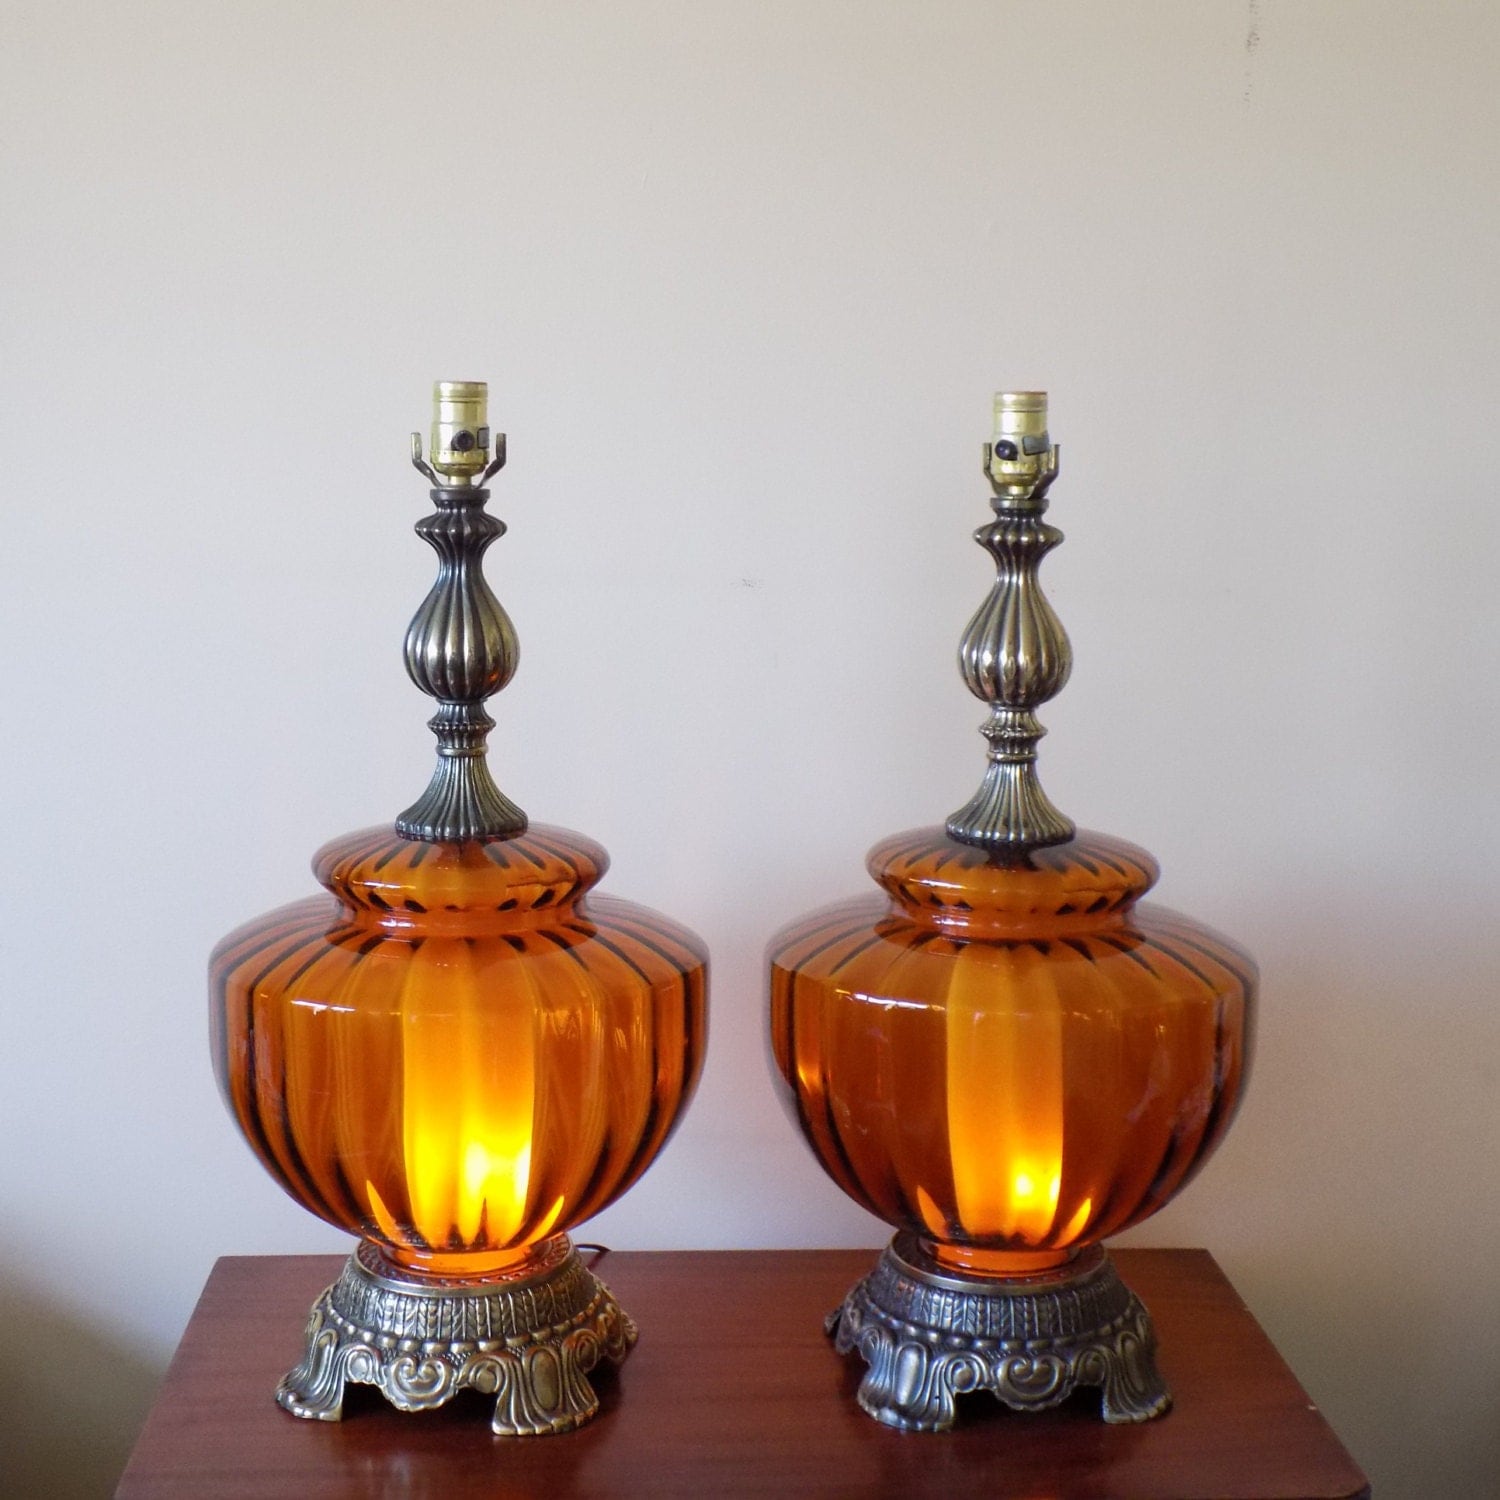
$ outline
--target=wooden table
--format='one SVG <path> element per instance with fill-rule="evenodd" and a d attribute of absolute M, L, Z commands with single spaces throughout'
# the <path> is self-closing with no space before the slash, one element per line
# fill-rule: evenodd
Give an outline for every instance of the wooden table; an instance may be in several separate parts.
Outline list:
<path fill-rule="evenodd" d="M 1085 1394 L 1048 1413 L 1013 1414 L 986 1395 L 970 1397 L 959 1430 L 943 1435 L 897 1433 L 864 1416 L 853 1399 L 863 1365 L 836 1355 L 820 1329 L 823 1316 L 874 1262 L 877 1252 L 613 1252 L 596 1268 L 641 1326 L 641 1341 L 618 1374 L 595 1374 L 602 1412 L 577 1433 L 548 1438 L 496 1439 L 488 1429 L 489 1403 L 467 1392 L 436 1412 L 398 1414 L 369 1388 L 352 1387 L 341 1424 L 297 1421 L 273 1404 L 279 1376 L 297 1360 L 306 1310 L 342 1263 L 331 1257 L 224 1258 L 212 1272 L 117 1491 L 117 1500 L 513 1500 L 533 1496 L 624 1497 L 941 1497 L 945 1500 L 1318 1500 L 1369 1495 L 1363 1476 L 1206 1251 L 1119 1250 L 1116 1265 L 1153 1313 L 1161 1343 L 1160 1366 L 1176 1397 L 1171 1414 L 1142 1426 L 1106 1427 Z"/>

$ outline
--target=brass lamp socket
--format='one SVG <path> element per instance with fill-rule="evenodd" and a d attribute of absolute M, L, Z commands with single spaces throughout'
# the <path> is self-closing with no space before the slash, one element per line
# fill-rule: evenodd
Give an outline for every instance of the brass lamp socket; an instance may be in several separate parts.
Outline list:
<path fill-rule="evenodd" d="M 1038 391 L 998 392 L 994 398 L 994 438 L 985 448 L 985 469 L 997 495 L 1014 499 L 1026 499 L 1039 491 L 1044 493 L 1046 485 L 1056 473 L 1057 453 L 1048 433 L 1048 400 L 1046 392 Z"/>
<path fill-rule="evenodd" d="M 433 470 L 458 486 L 471 483 L 489 464 L 491 438 L 487 410 L 487 383 L 475 381 L 439 381 L 434 384 L 434 414 L 431 428 L 428 460 Z"/>

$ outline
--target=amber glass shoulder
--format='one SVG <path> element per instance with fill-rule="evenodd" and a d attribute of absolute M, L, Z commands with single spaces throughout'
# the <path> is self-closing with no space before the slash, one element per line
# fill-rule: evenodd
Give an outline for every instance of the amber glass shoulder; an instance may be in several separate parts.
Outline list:
<path fill-rule="evenodd" d="M 1150 855 L 1125 841 L 1083 831 L 1065 843 L 1007 859 L 954 840 L 939 826 L 896 835 L 873 848 L 867 866 L 884 892 L 824 909 L 782 930 L 770 946 L 773 1054 L 788 1102 L 820 1162 L 846 1193 L 881 1218 L 931 1240 L 941 1258 L 977 1268 L 1015 1256 L 1040 1264 L 1134 1224 L 1162 1206 L 1202 1164 L 1227 1129 L 1246 1081 L 1256 974 L 1252 959 L 1229 940 L 1167 909 L 1139 902 L 1159 873 Z"/>
<path fill-rule="evenodd" d="M 432 1273 L 502 1270 L 535 1244 L 602 1210 L 643 1172 L 671 1133 L 697 1082 L 705 1041 L 706 952 L 695 935 L 651 910 L 590 892 L 608 866 L 604 849 L 576 832 L 536 825 L 508 840 L 433 843 L 403 839 L 386 827 L 332 841 L 315 856 L 314 871 L 330 894 L 294 903 L 245 926 L 219 944 L 211 961 L 213 1046 L 218 1081 L 237 1123 L 262 1162 L 296 1200 L 331 1224 L 383 1244 L 398 1263 Z"/>

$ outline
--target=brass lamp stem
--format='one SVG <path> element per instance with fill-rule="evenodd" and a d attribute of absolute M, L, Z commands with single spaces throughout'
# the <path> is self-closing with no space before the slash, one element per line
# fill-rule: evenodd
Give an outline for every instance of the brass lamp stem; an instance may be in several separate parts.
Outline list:
<path fill-rule="evenodd" d="M 1049 487 L 1057 475 L 1059 451 L 1047 432 L 1047 397 L 1045 392 L 1003 392 L 995 396 L 995 437 L 985 448 L 985 471 L 993 489 L 995 521 L 975 531 L 975 540 L 995 558 L 998 576 L 989 596 L 968 624 L 959 648 L 959 665 L 969 691 L 991 705 L 991 718 L 980 730 L 989 743 L 989 763 L 981 785 L 967 804 L 948 818 L 947 831 L 955 840 L 1015 854 L 1072 838 L 1075 825 L 1050 802 L 1036 774 L 1037 743 L 1045 732 L 1033 710 L 1060 692 L 1073 665 L 1069 638 L 1042 591 L 1037 575 L 1041 559 L 1064 539 L 1062 533 L 1043 521 Z"/>
<path fill-rule="evenodd" d="M 503 794 L 492 779 L 486 761 L 487 734 L 495 725 L 483 708 L 484 701 L 507 684 L 518 665 L 519 647 L 513 624 L 483 578 L 482 557 L 489 544 L 505 533 L 505 524 L 484 510 L 489 491 L 481 486 L 505 463 L 505 436 L 497 435 L 491 460 L 486 385 L 482 382 L 437 382 L 429 461 L 423 461 L 420 434 L 412 434 L 413 465 L 435 485 L 430 495 L 437 509 L 414 527 L 439 555 L 439 576 L 412 621 L 405 638 L 405 662 L 410 679 L 440 705 L 429 725 L 438 740 L 438 762 L 427 790 L 395 822 L 403 838 L 436 842 L 513 837 L 527 830 L 527 815 Z"/>

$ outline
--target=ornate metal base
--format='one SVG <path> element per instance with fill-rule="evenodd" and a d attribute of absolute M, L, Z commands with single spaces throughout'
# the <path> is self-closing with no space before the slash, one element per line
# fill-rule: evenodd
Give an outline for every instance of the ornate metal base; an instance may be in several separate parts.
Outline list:
<path fill-rule="evenodd" d="M 1101 1246 L 1088 1247 L 1068 1266 L 1038 1275 L 1003 1279 L 954 1276 L 923 1251 L 914 1235 L 902 1233 L 886 1248 L 875 1270 L 854 1287 L 825 1325 L 841 1354 L 856 1348 L 869 1366 L 858 1392 L 859 1405 L 877 1420 L 905 1431 L 942 1431 L 955 1425 L 955 1396 L 985 1388 L 1010 1407 L 1030 1411 L 1058 1404 L 1080 1386 L 1101 1386 L 1103 1419 L 1111 1423 L 1140 1422 L 1164 1413 L 1172 1400 L 1155 1364 L 1155 1334 L 1145 1306 L 1125 1287 Z"/>
<path fill-rule="evenodd" d="M 303 1361 L 281 1381 L 276 1401 L 294 1416 L 339 1421 L 347 1382 L 375 1385 L 394 1406 L 409 1411 L 438 1406 L 466 1387 L 497 1396 L 492 1427 L 498 1435 L 527 1436 L 565 1432 L 591 1419 L 599 1405 L 587 1377 L 602 1355 L 619 1364 L 636 1341 L 637 1329 L 601 1282 L 583 1264 L 568 1238 L 561 1234 L 541 1247 L 538 1259 L 517 1275 L 480 1281 L 414 1279 L 386 1259 L 374 1245 L 362 1241 L 336 1281 L 313 1304 Z"/>

